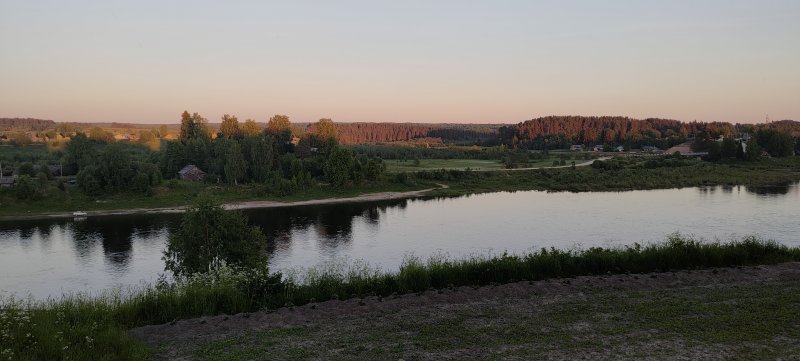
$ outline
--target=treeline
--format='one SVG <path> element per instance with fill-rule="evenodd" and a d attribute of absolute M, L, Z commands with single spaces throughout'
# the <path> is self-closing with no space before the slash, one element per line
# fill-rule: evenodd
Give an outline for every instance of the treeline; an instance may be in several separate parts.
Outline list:
<path fill-rule="evenodd" d="M 25 127 L 33 130 L 37 130 L 44 129 L 48 127 L 53 127 L 56 123 L 52 120 L 47 120 L 32 118 L 0 118 L 0 129 L 5 130 L 9 130 L 15 128 Z"/>
<path fill-rule="evenodd" d="M 304 134 L 299 140 L 293 137 L 288 117 L 281 115 L 272 116 L 264 131 L 251 119 L 241 124 L 235 116 L 224 115 L 215 138 L 205 118 L 196 113 L 183 112 L 178 140 L 162 140 L 160 150 L 156 151 L 129 143 L 108 143 L 102 138 L 90 138 L 79 132 L 67 145 L 64 156 L 66 173 L 77 173 L 78 185 L 87 193 L 93 195 L 131 190 L 148 194 L 164 179 L 177 178 L 180 170 L 187 165 L 195 165 L 205 173 L 204 182 L 233 184 L 256 183 L 264 185 L 263 192 L 286 195 L 318 183 L 327 183 L 337 186 L 377 179 L 386 169 L 380 158 L 371 158 L 364 155 L 355 156 L 352 151 L 338 146 L 336 125 L 329 119 L 322 119 L 314 125 L 315 132 Z"/>
<path fill-rule="evenodd" d="M 665 148 L 683 142 L 690 137 L 708 138 L 733 135 L 736 131 L 735 126 L 729 123 L 717 122 L 706 123 L 700 122 L 683 122 L 675 120 L 652 118 L 640 120 L 626 117 L 606 116 L 550 116 L 529 120 L 515 125 L 502 127 L 498 130 L 501 143 L 513 146 L 520 146 L 532 149 L 553 149 L 566 148 L 572 144 L 611 144 L 615 145 L 624 144 L 634 148 L 643 145 L 654 145 Z"/>
<path fill-rule="evenodd" d="M 356 144 L 407 141 L 423 138 L 438 138 L 447 143 L 459 143 L 482 144 L 495 140 L 498 126 L 474 124 L 432 124 L 410 123 L 336 123 L 340 144 Z M 310 125 L 308 129 L 313 132 L 314 126 Z"/>
<path fill-rule="evenodd" d="M 766 127 L 754 128 L 755 132 L 746 140 L 727 137 L 720 141 L 700 138 L 696 138 L 692 145 L 692 149 L 699 152 L 707 152 L 705 159 L 711 161 L 716 161 L 735 158 L 743 160 L 756 160 L 766 155 L 767 156 L 779 158 L 793 156 L 800 145 L 800 141 L 790 135 L 790 133 Z"/>

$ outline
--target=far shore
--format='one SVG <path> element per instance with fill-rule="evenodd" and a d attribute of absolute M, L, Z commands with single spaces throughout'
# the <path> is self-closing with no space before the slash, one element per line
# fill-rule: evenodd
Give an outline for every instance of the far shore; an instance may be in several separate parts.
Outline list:
<path fill-rule="evenodd" d="M 327 198 L 287 202 L 264 200 L 258 200 L 226 203 L 222 206 L 228 210 L 234 210 L 287 207 L 344 203 L 380 201 L 420 197 L 436 188 L 429 188 L 425 189 L 405 192 L 387 192 L 371 193 L 350 197 Z M 181 213 L 185 212 L 187 206 L 176 206 L 172 207 L 150 208 L 140 208 L 85 211 L 86 215 L 81 217 L 127 215 L 140 214 L 158 214 Z M 19 220 L 46 219 L 77 218 L 72 212 L 56 212 L 52 213 L 44 213 L 14 216 L 6 216 L 0 217 L 0 221 Z M 446 184 L 441 187 L 447 188 Z"/>

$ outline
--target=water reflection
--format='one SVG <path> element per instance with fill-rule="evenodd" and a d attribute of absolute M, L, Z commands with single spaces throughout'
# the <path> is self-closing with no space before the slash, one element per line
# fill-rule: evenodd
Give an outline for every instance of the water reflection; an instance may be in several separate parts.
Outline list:
<path fill-rule="evenodd" d="M 446 252 L 455 257 L 494 250 L 522 251 L 535 247 L 602 246 L 662 240 L 665 235 L 677 231 L 713 239 L 757 233 L 785 243 L 798 242 L 796 220 L 800 215 L 798 184 L 771 187 L 745 187 L 733 186 L 626 192 L 571 193 L 526 192 L 481 194 L 458 197 L 434 197 L 406 200 L 250 210 L 244 212 L 253 224 L 261 227 L 267 238 L 272 267 L 277 270 L 320 263 L 339 257 L 362 259 L 389 269 L 395 269 L 405 253 L 412 252 L 423 257 L 436 252 Z M 0 222 L 0 291 L 29 291 L 44 296 L 63 287 L 69 290 L 102 289 L 119 284 L 133 284 L 163 272 L 162 252 L 168 235 L 179 223 L 180 214 L 90 217 L 83 220 L 37 220 Z"/>
<path fill-rule="evenodd" d="M 745 187 L 747 192 L 756 194 L 760 196 L 780 196 L 787 195 L 792 189 L 792 184 L 787 184 L 785 185 L 768 186 L 756 187 Z"/>
<path fill-rule="evenodd" d="M 269 242 L 267 249 L 271 254 L 278 250 L 290 250 L 294 233 L 312 231 L 321 249 L 332 250 L 345 246 L 352 241 L 354 222 L 358 220 L 363 220 L 365 224 L 376 227 L 380 224 L 381 217 L 386 214 L 388 209 L 402 210 L 407 207 L 409 200 L 394 200 L 374 203 L 351 203 L 311 206 L 248 210 L 244 211 L 252 223 L 261 227 Z"/>

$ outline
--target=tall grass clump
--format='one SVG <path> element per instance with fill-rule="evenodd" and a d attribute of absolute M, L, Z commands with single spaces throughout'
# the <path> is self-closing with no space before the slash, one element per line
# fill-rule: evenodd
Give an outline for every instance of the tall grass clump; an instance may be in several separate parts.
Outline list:
<path fill-rule="evenodd" d="M 322 272 L 316 269 L 298 283 L 296 279 L 284 285 L 283 298 L 277 297 L 267 304 L 300 304 L 350 296 L 385 295 L 423 291 L 428 289 L 458 286 L 475 286 L 524 280 L 539 280 L 552 278 L 625 273 L 641 273 L 676 270 L 777 263 L 791 261 L 800 261 L 800 248 L 790 248 L 772 241 L 766 241 L 754 236 L 728 242 L 704 242 L 677 234 L 671 234 L 664 243 L 607 248 L 595 247 L 582 250 L 562 250 L 551 248 L 520 255 L 505 253 L 497 257 L 476 256 L 464 259 L 451 259 L 441 256 L 434 256 L 424 261 L 417 257 L 407 257 L 397 273 L 384 273 L 368 267 L 360 267 L 364 272 L 355 272 L 349 267 L 346 272 L 337 272 L 340 268 L 329 268 Z"/>

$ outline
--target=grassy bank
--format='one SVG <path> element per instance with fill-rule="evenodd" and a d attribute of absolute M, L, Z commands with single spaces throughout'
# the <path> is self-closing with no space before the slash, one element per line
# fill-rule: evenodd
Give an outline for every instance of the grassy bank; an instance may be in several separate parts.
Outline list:
<path fill-rule="evenodd" d="M 263 186 L 255 184 L 234 186 L 230 185 L 212 185 L 183 181 L 175 181 L 156 188 L 152 196 L 124 193 L 95 197 L 88 196 L 75 187 L 70 187 L 66 193 L 54 187 L 48 192 L 48 196 L 42 199 L 20 201 L 10 192 L 0 193 L 0 217 L 9 217 L 53 213 L 72 212 L 77 210 L 90 211 L 143 209 L 185 206 L 204 196 L 211 196 L 223 203 L 261 200 L 287 202 L 320 199 L 352 197 L 367 193 L 390 192 L 403 192 L 435 187 L 431 182 L 407 183 L 395 182 L 388 179 L 349 187 L 334 187 L 319 185 L 287 195 L 276 195 L 265 192 Z"/>
<path fill-rule="evenodd" d="M 587 191 L 616 191 L 675 188 L 703 186 L 736 186 L 763 187 L 788 184 L 800 180 L 800 156 L 780 159 L 769 159 L 758 162 L 745 162 L 713 163 L 690 160 L 671 160 L 663 161 L 639 159 L 635 158 L 607 161 L 610 169 L 599 169 L 592 167 L 529 170 L 525 171 L 469 172 L 457 171 L 430 171 L 418 172 L 413 175 L 418 179 L 448 184 L 449 188 L 435 190 L 429 194 L 436 196 L 458 195 L 496 191 L 514 191 L 533 190 L 582 192 Z"/>
<path fill-rule="evenodd" d="M 482 172 L 473 172 L 454 169 L 425 170 L 412 167 L 414 171 L 385 174 L 380 180 L 357 185 L 335 187 L 319 184 L 284 196 L 268 193 L 265 186 L 257 184 L 239 185 L 214 185 L 177 181 L 168 182 L 157 188 L 152 196 L 124 193 L 99 197 L 89 197 L 71 185 L 65 192 L 52 186 L 47 197 L 36 200 L 19 201 L 9 189 L 0 189 L 0 217 L 28 216 L 58 212 L 141 209 L 185 206 L 203 195 L 212 195 L 219 201 L 225 203 L 259 200 L 288 201 L 351 197 L 367 193 L 411 191 L 438 187 L 441 183 L 450 187 L 433 190 L 429 196 L 451 196 L 486 192 L 535 190 L 558 191 L 613 191 L 723 185 L 731 186 L 736 185 L 759 187 L 786 184 L 800 180 L 800 156 L 751 162 L 712 163 L 693 160 L 681 160 L 649 157 L 639 158 L 633 157 L 609 161 L 604 168 L 586 167 L 513 171 L 498 169 Z M 459 168 L 465 164 L 463 160 L 422 160 L 443 168 Z M 467 160 L 468 164 L 486 161 Z"/>
<path fill-rule="evenodd" d="M 366 266 L 338 267 L 312 270 L 294 279 L 281 281 L 261 270 L 237 271 L 225 268 L 211 274 L 197 275 L 175 285 L 165 284 L 143 287 L 124 297 L 117 294 L 107 294 L 95 297 L 77 296 L 40 302 L 4 300 L 0 305 L 0 359 L 30 360 L 45 359 L 88 359 L 98 355 L 108 355 L 108 359 L 145 359 L 148 354 L 146 349 L 127 334 L 126 329 L 142 325 L 166 323 L 176 320 L 206 315 L 229 314 L 369 295 L 384 296 L 465 285 L 481 285 L 584 275 L 631 273 L 800 261 L 800 248 L 792 248 L 753 238 L 724 243 L 703 243 L 675 235 L 662 244 L 609 249 L 598 248 L 576 251 L 544 250 L 524 255 L 504 255 L 499 257 L 456 260 L 433 258 L 428 260 L 408 259 L 397 273 L 384 273 Z"/>

